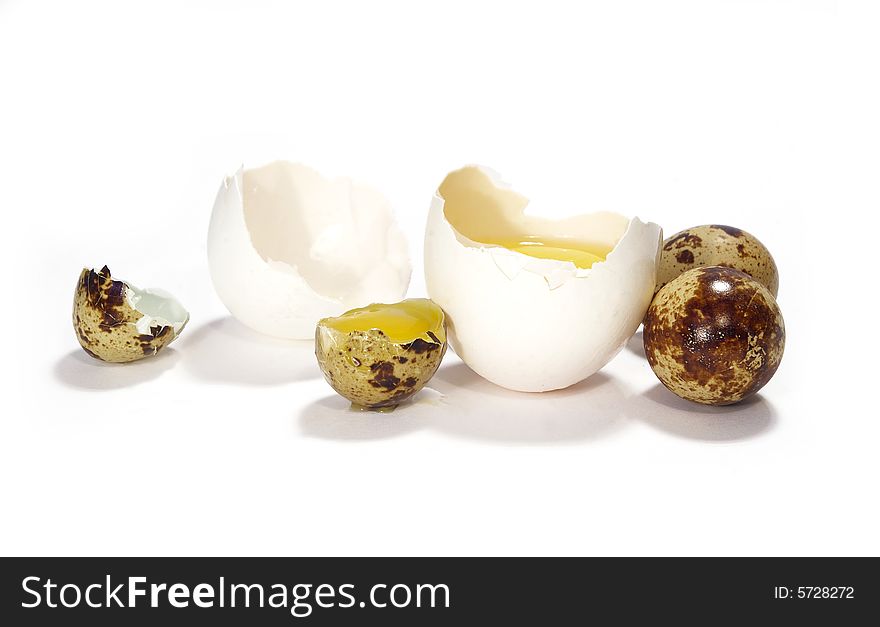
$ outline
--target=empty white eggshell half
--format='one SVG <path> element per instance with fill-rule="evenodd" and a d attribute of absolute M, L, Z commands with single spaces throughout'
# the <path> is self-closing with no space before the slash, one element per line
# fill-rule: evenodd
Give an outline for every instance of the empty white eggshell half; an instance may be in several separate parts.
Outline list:
<path fill-rule="evenodd" d="M 425 242 L 425 272 L 429 297 L 447 313 L 449 342 L 461 359 L 478 374 L 500 386 L 519 391 L 538 392 L 564 388 L 584 380 L 608 363 L 635 333 L 651 301 L 662 239 L 660 226 L 609 212 L 586 214 L 555 220 L 524 214 L 529 200 L 508 188 L 493 171 L 477 166 L 470 166 L 450 173 L 436 192 L 429 213 Z M 611 250 L 604 260 L 582 269 L 570 261 L 536 258 L 490 242 L 524 236 L 541 237 Z"/>
<path fill-rule="evenodd" d="M 329 180 L 307 166 L 279 161 L 254 169 L 240 169 L 233 175 L 225 178 L 216 197 L 208 234 L 208 259 L 212 279 L 218 295 L 234 317 L 255 330 L 273 336 L 291 339 L 313 339 L 317 321 L 372 302 L 395 302 L 404 298 L 412 272 L 405 239 L 394 222 L 389 203 L 380 193 L 344 178 Z"/>

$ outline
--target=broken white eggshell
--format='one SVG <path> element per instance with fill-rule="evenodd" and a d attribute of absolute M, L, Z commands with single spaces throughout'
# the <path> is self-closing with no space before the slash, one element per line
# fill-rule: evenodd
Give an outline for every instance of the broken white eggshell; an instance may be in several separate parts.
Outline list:
<path fill-rule="evenodd" d="M 493 383 L 512 390 L 534 392 L 564 388 L 584 380 L 608 363 L 622 348 L 638 328 L 652 299 L 663 232 L 658 225 L 608 212 L 584 214 L 555 221 L 523 213 L 529 200 L 508 188 L 492 170 L 471 165 L 449 174 L 436 192 L 429 213 L 425 242 L 425 273 L 429 297 L 447 313 L 449 342 L 453 349 L 470 368 Z M 526 236 L 552 239 L 611 249 L 604 260 L 582 269 L 569 261 L 535 258 L 490 242 Z"/>
<path fill-rule="evenodd" d="M 395 302 L 403 298 L 409 283 L 411 268 L 405 239 L 395 223 L 388 201 L 378 192 L 344 178 L 329 180 L 307 166 L 284 161 L 277 161 L 255 169 L 241 169 L 223 181 L 215 201 L 208 236 L 208 258 L 212 280 L 220 298 L 235 318 L 258 332 L 286 339 L 313 339 L 317 321 L 372 302 Z"/>

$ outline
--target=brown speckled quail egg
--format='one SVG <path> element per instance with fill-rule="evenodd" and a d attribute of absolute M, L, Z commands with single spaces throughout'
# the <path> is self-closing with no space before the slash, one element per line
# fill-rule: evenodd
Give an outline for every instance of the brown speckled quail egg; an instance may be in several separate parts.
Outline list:
<path fill-rule="evenodd" d="M 757 392 L 772 378 L 780 363 L 784 351 L 785 331 L 782 314 L 770 291 L 747 274 L 731 268 L 714 266 L 687 271 L 663 287 L 656 296 L 648 310 L 644 323 L 644 344 L 646 356 L 653 371 L 666 387 L 680 397 L 702 404 L 723 405 L 738 402 Z"/>
<path fill-rule="evenodd" d="M 73 323 L 78 341 L 87 354 L 97 359 L 116 363 L 131 362 L 157 354 L 180 334 L 189 319 L 189 314 L 170 294 L 158 289 L 139 289 L 130 283 L 113 278 L 108 267 L 104 266 L 101 270 L 83 269 L 76 286 L 73 311 Z"/>
<path fill-rule="evenodd" d="M 779 279 L 776 264 L 768 249 L 754 236 L 738 228 L 722 225 L 703 225 L 684 230 L 665 240 L 658 269 L 657 290 L 690 269 L 711 266 L 719 266 L 730 267 L 746 273 L 765 286 L 775 298 L 778 292 Z"/>
<path fill-rule="evenodd" d="M 447 348 L 445 316 L 441 308 L 428 299 L 408 299 L 394 304 L 376 304 L 348 311 L 340 316 L 319 320 L 316 331 L 316 357 L 327 382 L 356 408 L 383 410 L 391 409 L 421 390 L 437 370 Z"/>

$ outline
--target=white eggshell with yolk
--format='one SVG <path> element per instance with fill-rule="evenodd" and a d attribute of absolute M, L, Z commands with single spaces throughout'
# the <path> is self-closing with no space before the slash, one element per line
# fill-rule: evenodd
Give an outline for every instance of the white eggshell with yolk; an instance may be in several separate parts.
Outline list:
<path fill-rule="evenodd" d="M 215 201 L 208 236 L 208 257 L 212 280 L 220 298 L 235 318 L 259 332 L 282 338 L 313 339 L 317 320 L 375 302 L 397 302 L 405 296 L 411 272 L 406 242 L 395 223 L 387 200 L 380 193 L 343 178 L 329 180 L 304 165 L 280 161 L 254 169 L 241 169 L 222 183 Z"/>
<path fill-rule="evenodd" d="M 652 299 L 663 231 L 658 225 L 608 212 L 580 215 L 560 220 L 551 220 L 523 213 L 529 200 L 507 188 L 491 170 L 471 165 L 448 175 L 435 195 L 429 213 L 425 242 L 425 272 L 429 295 L 447 314 L 450 345 L 468 366 L 488 380 L 511 390 L 535 392 L 564 388 L 584 380 L 608 363 L 622 348 L 638 328 Z M 583 270 L 568 261 L 538 259 L 486 242 L 510 239 L 524 235 L 569 240 L 612 249 L 605 261 Z"/>

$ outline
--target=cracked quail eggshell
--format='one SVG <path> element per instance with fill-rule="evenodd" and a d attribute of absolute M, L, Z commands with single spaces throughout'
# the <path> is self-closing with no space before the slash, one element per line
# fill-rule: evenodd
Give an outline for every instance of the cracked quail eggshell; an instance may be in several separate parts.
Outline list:
<path fill-rule="evenodd" d="M 217 294 L 235 318 L 260 333 L 291 339 L 312 339 L 317 320 L 372 302 L 395 302 L 404 297 L 412 273 L 405 240 L 394 220 L 388 201 L 377 191 L 344 178 L 328 179 L 306 166 L 279 160 L 254 169 L 241 169 L 223 181 L 216 197 L 208 233 L 208 256 L 210 272 Z"/>
<path fill-rule="evenodd" d="M 84 351 L 94 358 L 109 362 L 122 363 L 135 361 L 157 354 L 179 336 L 189 319 L 189 313 L 169 294 L 161 290 L 150 288 L 142 290 L 127 282 L 113 278 L 108 267 L 104 266 L 101 270 L 83 269 L 78 280 L 74 296 L 73 323 L 77 339 Z"/>
<path fill-rule="evenodd" d="M 447 349 L 446 325 L 443 311 L 435 305 L 437 324 L 422 334 L 402 342 L 393 341 L 380 329 L 368 329 L 346 332 L 335 329 L 321 321 L 317 325 L 315 335 L 315 353 L 325 379 L 334 390 L 357 406 L 369 409 L 392 408 L 409 399 L 424 387 L 437 371 Z"/>
<path fill-rule="evenodd" d="M 610 361 L 636 331 L 650 303 L 654 290 L 662 233 L 660 226 L 608 212 L 579 215 L 555 221 L 524 213 L 529 200 L 508 188 L 493 171 L 479 166 L 469 166 L 450 173 L 435 194 L 430 208 L 425 239 L 425 275 L 429 295 L 447 314 L 449 342 L 454 351 L 474 372 L 503 387 L 520 391 L 538 392 L 568 387 L 589 377 Z M 561 238 L 612 249 L 605 259 L 584 270 L 567 261 L 534 258 L 501 246 L 480 243 L 506 229 L 513 234 Z"/>

